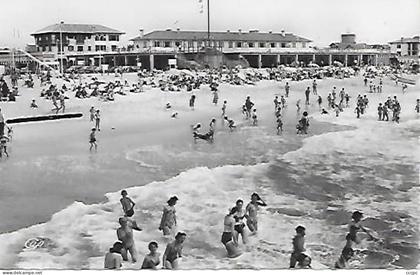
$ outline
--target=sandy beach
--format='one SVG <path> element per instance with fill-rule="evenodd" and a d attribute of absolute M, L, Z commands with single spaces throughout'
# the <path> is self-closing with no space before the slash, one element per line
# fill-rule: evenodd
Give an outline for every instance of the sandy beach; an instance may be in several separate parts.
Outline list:
<path fill-rule="evenodd" d="M 140 259 L 147 251 L 147 243 L 154 239 L 161 244 L 159 249 L 162 252 L 165 241 L 157 229 L 163 205 L 172 194 L 181 198 L 177 206 L 179 228 L 188 234 L 181 268 L 287 268 L 291 249 L 291 240 L 296 224 L 304 224 L 307 229 L 307 248 L 315 263 L 314 268 L 332 267 L 344 243 L 345 230 L 351 211 L 362 208 L 372 228 L 388 241 L 383 249 L 365 241 L 360 250 L 365 251 L 352 264 L 355 267 L 415 268 L 418 263 L 418 137 L 420 133 L 420 121 L 414 111 L 420 85 L 411 86 L 403 96 L 400 86 L 385 76 L 383 94 L 370 94 L 368 113 L 357 120 L 354 112 L 356 94 L 368 93 L 361 76 L 347 79 L 318 79 L 318 93 L 322 95 L 324 103 L 333 86 L 339 90 L 344 87 L 351 97 L 350 106 L 337 119 L 331 110 L 329 115 L 320 115 L 315 96 L 311 94 L 311 105 L 308 108 L 311 132 L 306 136 L 296 136 L 296 99 L 304 101 L 304 91 L 313 80 L 293 82 L 284 79 L 282 82 L 263 80 L 254 85 L 232 86 L 224 83 L 219 88 L 219 105 L 212 104 L 212 95 L 207 85 L 194 92 L 197 97 L 195 110 L 190 110 L 188 102 L 191 92 L 163 92 L 156 88 L 146 88 L 144 93 L 116 96 L 114 102 L 101 102 L 97 98 L 79 99 L 67 92 L 66 112 L 80 112 L 85 115 L 79 119 L 13 125 L 13 141 L 10 144 L 11 157 L 0 161 L 0 239 L 4 245 L 0 251 L 2 268 L 103 269 L 103 255 L 115 240 L 118 217 L 123 214 L 119 202 L 121 189 L 127 189 L 130 197 L 137 202 L 135 218 L 143 227 L 143 232 L 134 235 Z M 239 197 L 248 202 L 251 193 L 258 192 L 270 206 L 261 210 L 259 234 L 239 259 L 225 259 L 225 251 L 219 239 L 223 228 L 223 216 Z M 35 83 L 35 89 L 21 88 L 17 103 L 0 102 L 0 106 L 6 118 L 51 114 L 52 103 L 39 97 L 39 83 Z M 378 121 L 376 109 L 389 95 L 397 95 L 402 107 L 401 124 Z M 284 115 L 284 135 L 276 135 L 273 96 L 284 94 L 285 81 L 292 85 Z M 212 116 L 217 119 L 214 145 L 203 141 L 193 142 L 190 125 L 200 122 L 207 131 Z M 89 120 L 89 109 L 92 105 L 101 110 L 101 131 L 97 134 L 98 152 L 89 152 L 89 133 L 93 125 Z M 240 109 L 248 94 L 255 104 L 260 122 L 255 128 L 244 119 Z M 45 249 L 31 251 L 21 249 L 28 238 L 42 236 L 52 240 L 54 245 Z M 233 118 L 239 127 L 232 133 L 221 122 L 222 100 L 228 100 L 227 115 Z M 36 99 L 40 107 L 35 110 L 28 108 L 32 98 Z M 128 74 L 123 77 L 130 82 L 138 81 L 135 74 Z M 124 268 L 139 269 L 139 264 L 126 264 Z M 169 112 L 164 107 L 168 101 L 173 107 Z M 172 112 L 179 112 L 179 118 L 171 119 Z M 105 76 L 104 81 L 115 78 L 113 76 Z"/>

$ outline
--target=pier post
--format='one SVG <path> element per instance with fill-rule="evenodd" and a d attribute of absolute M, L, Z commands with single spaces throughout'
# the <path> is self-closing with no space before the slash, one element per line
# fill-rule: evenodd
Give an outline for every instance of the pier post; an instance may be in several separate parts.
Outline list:
<path fill-rule="evenodd" d="M 312 63 L 314 63 L 315 65 L 316 61 L 316 56 L 314 53 L 312 56 Z"/>
<path fill-rule="evenodd" d="M 359 65 L 358 63 L 359 67 L 362 63 L 363 61 L 363 56 L 364 55 L 360 54 L 358 60 L 359 58 L 358 62 L 359 60 Z"/>
<path fill-rule="evenodd" d="M 116 67 L 117 65 L 117 58 L 115 55 L 113 58 L 113 66 Z"/>
<path fill-rule="evenodd" d="M 262 66 L 262 56 L 260 53 L 258 56 L 258 68 L 261 68 Z"/>
<path fill-rule="evenodd" d="M 329 54 L 329 64 L 331 67 L 332 63 L 332 54 Z"/>
<path fill-rule="evenodd" d="M 378 66 L 378 54 L 375 54 L 374 59 L 375 57 L 375 62 L 374 60 L 375 64 L 374 62 L 375 66 Z"/>
<path fill-rule="evenodd" d="M 344 65 L 346 68 L 348 65 L 348 54 L 345 54 Z"/>
<path fill-rule="evenodd" d="M 277 66 L 280 65 L 281 57 L 280 59 L 280 54 L 277 54 Z"/>
<path fill-rule="evenodd" d="M 124 57 L 124 66 L 127 66 L 129 62 L 128 57 L 126 54 Z"/>

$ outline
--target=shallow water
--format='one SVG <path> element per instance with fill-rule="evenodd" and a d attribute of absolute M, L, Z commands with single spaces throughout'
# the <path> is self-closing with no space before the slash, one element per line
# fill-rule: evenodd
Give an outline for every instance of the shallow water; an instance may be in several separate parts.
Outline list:
<path fill-rule="evenodd" d="M 359 252 L 349 266 L 356 268 L 416 268 L 419 259 L 418 236 L 418 210 L 417 203 L 419 192 L 417 165 L 417 134 L 420 128 L 419 122 L 413 120 L 397 125 L 379 125 L 375 120 L 366 120 L 364 126 L 352 123 L 330 124 L 334 119 L 311 120 L 311 137 L 296 136 L 294 131 L 295 121 L 294 109 L 288 108 L 285 133 L 281 136 L 275 135 L 272 120 L 266 119 L 257 127 L 250 127 L 246 121 L 234 133 L 220 128 L 216 133 L 214 145 L 199 141 L 195 144 L 190 140 L 176 144 L 168 143 L 147 145 L 126 149 L 122 152 L 100 153 L 91 156 L 75 155 L 39 158 L 37 162 L 28 161 L 26 178 L 39 177 L 41 168 L 44 181 L 37 182 L 33 192 L 47 192 L 54 181 L 58 184 L 56 199 L 61 199 L 64 210 L 57 213 L 46 223 L 0 236 L 8 251 L 1 251 L 0 267 L 35 268 L 69 268 L 73 269 L 102 268 L 104 253 L 114 241 L 118 217 L 122 214 L 119 202 L 119 192 L 108 193 L 106 202 L 101 202 L 104 191 L 136 186 L 128 189 L 129 195 L 137 204 L 135 218 L 144 230 L 135 236 L 137 249 L 142 256 L 147 250 L 147 243 L 152 240 L 158 240 L 162 253 L 166 242 L 157 229 L 162 207 L 169 196 L 176 194 L 180 199 L 176 207 L 179 220 L 179 228 L 188 234 L 182 268 L 190 269 L 205 268 L 287 268 L 294 228 L 301 223 L 307 228 L 306 246 L 314 262 L 314 268 L 332 268 L 345 242 L 346 226 L 353 210 L 362 210 L 367 218 L 364 224 L 377 232 L 384 242 L 380 244 L 365 240 L 358 248 Z M 247 202 L 252 192 L 257 192 L 269 205 L 261 210 L 259 216 L 260 231 L 258 236 L 253 238 L 248 246 L 242 246 L 245 254 L 237 259 L 226 259 L 224 249 L 220 241 L 223 216 L 239 197 Z M 56 243 L 53 248 L 30 251 L 21 249 L 25 240 L 37 236 L 48 236 Z M 86 195 L 73 204 L 73 198 L 83 193 L 94 195 Z M 261 117 L 269 118 L 271 111 L 261 112 Z M 350 121 L 351 112 L 340 121 Z M 128 268 L 140 268 L 138 264 L 124 266 Z M 41 208 L 44 218 L 51 214 Z M 10 193 L 4 196 L 5 200 L 17 194 Z M 59 190 L 65 189 L 69 200 Z"/>

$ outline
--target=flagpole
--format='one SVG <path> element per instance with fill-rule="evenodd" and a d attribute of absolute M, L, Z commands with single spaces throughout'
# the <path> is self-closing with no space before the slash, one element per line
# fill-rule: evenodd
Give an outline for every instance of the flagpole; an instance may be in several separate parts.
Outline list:
<path fill-rule="evenodd" d="M 208 41 L 208 47 L 210 47 L 210 0 L 207 0 L 207 19 L 208 23 L 207 21 L 208 25 L 207 35 Z"/>

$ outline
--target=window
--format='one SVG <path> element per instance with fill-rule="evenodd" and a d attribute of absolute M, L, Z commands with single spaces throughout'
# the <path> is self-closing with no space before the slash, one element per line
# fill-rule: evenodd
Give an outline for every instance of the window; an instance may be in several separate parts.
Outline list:
<path fill-rule="evenodd" d="M 40 52 L 40 47 L 37 47 L 37 52 Z"/>
<path fill-rule="evenodd" d="M 264 48 L 265 47 L 265 43 L 264 42 L 260 42 L 259 45 L 260 48 Z"/>
<path fill-rule="evenodd" d="M 48 49 L 49 52 L 53 51 L 52 50 L 51 46 L 49 46 Z"/>
<path fill-rule="evenodd" d="M 180 41 L 176 41 L 175 44 L 176 47 L 180 47 L 181 43 Z"/>
<path fill-rule="evenodd" d="M 138 50 L 140 48 L 138 44 L 137 43 L 136 47 Z"/>
<path fill-rule="evenodd" d="M 292 44 L 293 49 L 294 48 L 296 48 L 296 43 L 294 41 Z"/>
<path fill-rule="evenodd" d="M 43 46 L 42 49 L 43 52 L 47 51 L 46 50 L 46 46 Z"/>
<path fill-rule="evenodd" d="M 219 47 L 222 48 L 224 47 L 224 41 L 219 41 Z"/>
<path fill-rule="evenodd" d="M 91 51 L 92 50 L 90 45 L 89 47 L 88 45 L 88 51 Z"/>
<path fill-rule="evenodd" d="M 100 46 L 98 45 L 95 46 L 95 51 L 100 51 Z"/>
<path fill-rule="evenodd" d="M 276 43 L 272 42 L 271 41 L 270 46 L 271 48 L 275 48 L 276 47 Z"/>
<path fill-rule="evenodd" d="M 77 46 L 77 51 L 79 52 L 83 52 L 83 46 Z"/>
<path fill-rule="evenodd" d="M 250 48 L 254 48 L 254 43 L 253 42 L 249 42 L 248 45 Z"/>
<path fill-rule="evenodd" d="M 233 48 L 233 42 L 231 41 L 228 42 L 228 47 L 231 48 Z"/>
<path fill-rule="evenodd" d="M 112 45 L 111 47 L 111 51 L 116 51 L 117 50 L 117 46 L 116 45 Z"/>
<path fill-rule="evenodd" d="M 401 49 L 401 44 L 397 44 L 397 49 Z"/>
<path fill-rule="evenodd" d="M 55 34 L 52 34 L 51 36 L 51 40 L 54 41 L 55 41 L 56 37 L 55 38 Z"/>
<path fill-rule="evenodd" d="M 286 43 L 281 43 L 281 48 L 286 48 Z"/>
<path fill-rule="evenodd" d="M 100 45 L 101 51 L 106 51 L 106 46 L 105 45 L 101 45 L 101 47 Z"/>
<path fill-rule="evenodd" d="M 237 46 L 238 48 L 242 48 L 242 42 L 237 42 Z"/>
<path fill-rule="evenodd" d="M 305 48 L 306 48 L 306 43 L 304 42 L 302 42 L 302 47 Z"/>
<path fill-rule="evenodd" d="M 193 41 L 191 40 L 189 41 L 188 42 L 188 48 L 193 48 L 194 46 Z"/>
<path fill-rule="evenodd" d="M 109 35 L 109 41 L 119 41 L 119 36 L 117 35 Z"/>
<path fill-rule="evenodd" d="M 160 41 L 155 41 L 154 43 L 154 47 L 160 47 Z"/>
<path fill-rule="evenodd" d="M 164 47 L 167 48 L 171 47 L 170 44 L 171 44 L 170 41 L 165 41 L 164 43 Z"/>
<path fill-rule="evenodd" d="M 68 51 L 74 51 L 74 47 L 72 46 L 68 46 Z"/>

